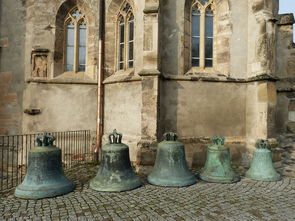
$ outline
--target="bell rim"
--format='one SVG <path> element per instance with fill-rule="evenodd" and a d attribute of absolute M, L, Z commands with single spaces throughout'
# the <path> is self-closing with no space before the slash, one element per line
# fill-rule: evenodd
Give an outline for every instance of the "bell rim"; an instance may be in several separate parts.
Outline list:
<path fill-rule="evenodd" d="M 210 178 L 205 176 L 202 176 L 200 173 L 200 176 L 199 176 L 201 180 L 206 182 L 213 183 L 235 183 L 240 181 L 241 179 L 241 177 L 240 176 L 235 174 L 235 176 L 230 179 L 229 178 L 225 179 L 224 177 L 214 177 Z M 221 179 L 222 178 L 224 179 Z"/>
<path fill-rule="evenodd" d="M 143 186 L 143 184 L 140 179 L 138 179 L 129 188 L 119 187 L 111 187 L 111 185 L 106 186 L 102 185 L 100 186 L 96 184 L 96 186 L 92 180 L 90 181 L 89 188 L 95 191 L 102 192 L 121 192 L 130 191 L 139 188 Z"/>
<path fill-rule="evenodd" d="M 15 197 L 23 199 L 39 199 L 50 198 L 68 194 L 75 190 L 75 185 L 73 182 L 69 181 L 69 183 L 65 185 L 59 186 L 55 188 L 48 189 L 43 191 L 37 189 L 33 190 L 34 189 L 28 190 L 22 189 L 22 186 L 25 186 L 21 184 L 20 185 L 16 187 L 14 194 Z M 38 192 L 38 196 L 34 197 L 34 190 L 37 194 Z"/>
<path fill-rule="evenodd" d="M 258 181 L 269 182 L 276 182 L 282 180 L 282 176 L 277 172 L 273 175 L 275 176 L 270 177 L 272 176 L 266 177 L 261 177 L 261 175 L 257 175 L 257 176 L 249 174 L 252 172 L 249 172 L 249 169 L 245 174 L 245 178 L 246 178 Z"/>
<path fill-rule="evenodd" d="M 152 184 L 152 185 L 168 187 L 182 187 L 189 186 L 193 185 L 197 183 L 197 178 L 192 174 L 193 175 L 183 181 L 182 182 L 180 185 L 180 181 L 173 183 L 171 182 L 171 178 L 169 181 L 165 179 L 153 178 L 153 176 L 148 176 L 147 179 L 148 183 Z M 160 182 L 158 182 L 154 180 L 158 180 Z"/>

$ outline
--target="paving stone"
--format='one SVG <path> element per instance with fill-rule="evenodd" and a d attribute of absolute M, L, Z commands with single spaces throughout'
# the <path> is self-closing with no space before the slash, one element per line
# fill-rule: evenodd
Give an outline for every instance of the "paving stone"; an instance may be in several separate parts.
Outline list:
<path fill-rule="evenodd" d="M 89 189 L 89 182 L 79 183 L 79 177 L 82 173 L 78 171 L 72 171 L 72 179 L 81 187 L 72 193 L 55 198 L 38 200 L 24 200 L 15 198 L 12 190 L 8 195 L 0 196 L 0 220 L 101 220 L 117 221 L 122 220 L 154 220 L 158 221 L 165 220 L 174 220 L 178 221 L 189 220 L 214 220 L 223 221 L 240 220 L 244 221 L 251 220 L 276 220 L 283 221 L 295 220 L 295 178 L 290 177 L 286 177 L 281 181 L 271 183 L 255 181 L 243 178 L 240 182 L 233 184 L 223 184 L 207 183 L 200 181 L 196 184 L 188 187 L 180 188 L 171 188 L 155 186 L 148 184 L 143 176 L 144 186 L 128 192 L 112 193 L 107 193 L 99 192 Z M 92 178 L 97 171 L 92 169 Z M 91 177 L 88 173 L 87 176 Z"/>

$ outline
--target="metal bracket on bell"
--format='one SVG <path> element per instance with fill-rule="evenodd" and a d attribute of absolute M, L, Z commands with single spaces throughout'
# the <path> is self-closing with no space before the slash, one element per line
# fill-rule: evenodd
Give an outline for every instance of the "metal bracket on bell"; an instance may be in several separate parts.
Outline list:
<path fill-rule="evenodd" d="M 256 148 L 259 149 L 268 149 L 268 141 L 266 140 L 261 139 L 257 140 L 256 144 Z"/>
<path fill-rule="evenodd" d="M 122 133 L 118 133 L 116 129 L 115 128 L 111 134 L 110 132 L 109 139 L 110 144 L 120 144 L 122 141 L 122 135 L 123 137 Z"/>
<path fill-rule="evenodd" d="M 40 147 L 42 147 L 53 146 L 53 142 L 54 142 L 56 138 L 53 136 L 49 134 L 45 134 L 47 133 L 39 135 L 36 138 L 37 145 Z"/>
<path fill-rule="evenodd" d="M 224 137 L 214 136 L 211 138 L 211 140 L 213 143 L 215 145 L 219 147 L 224 145 L 225 139 Z"/>
<path fill-rule="evenodd" d="M 163 136 L 165 141 L 176 141 L 178 137 L 176 133 L 172 132 L 167 132 L 166 134 L 165 132 Z"/>

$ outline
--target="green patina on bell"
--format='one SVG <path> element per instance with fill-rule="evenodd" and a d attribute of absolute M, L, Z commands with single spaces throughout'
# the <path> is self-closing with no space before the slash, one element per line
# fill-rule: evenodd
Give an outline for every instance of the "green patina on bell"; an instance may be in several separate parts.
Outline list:
<path fill-rule="evenodd" d="M 208 182 L 227 183 L 231 183 L 236 182 L 240 180 L 240 177 L 234 172 L 232 168 L 231 163 L 229 148 L 225 147 L 224 144 L 224 140 L 226 140 L 222 137 L 216 137 L 216 136 L 211 139 L 213 143 L 213 145 L 208 147 L 207 152 L 207 157 L 206 161 L 205 166 L 202 170 L 200 176 L 201 179 Z"/>
<path fill-rule="evenodd" d="M 279 173 L 277 173 L 273 165 L 271 152 L 268 148 L 268 142 L 265 140 L 258 140 L 256 144 L 256 148 L 257 147 L 254 151 L 253 158 L 250 169 L 247 171 L 245 176 L 248 178 L 261 181 L 277 181 L 281 180 L 281 177 Z"/>
<path fill-rule="evenodd" d="M 24 180 L 21 184 L 16 187 L 15 194 L 16 197 L 27 199 L 39 199 L 51 197 L 66 194 L 74 190 L 74 184 L 69 180 L 65 177 L 61 161 L 61 150 L 53 145 L 55 139 L 53 136 L 44 134 L 46 135 L 39 135 L 36 139 L 38 146 L 29 151 L 28 160 L 28 170 Z"/>
<path fill-rule="evenodd" d="M 114 130 L 109 136 L 109 143 L 102 147 L 102 160 L 96 176 L 90 181 L 90 188 L 98 191 L 115 192 L 125 191 L 134 189 L 142 185 L 140 178 L 135 174 L 131 166 L 129 155 L 129 147 L 121 142 L 122 140 L 122 134 L 118 133 Z"/>
<path fill-rule="evenodd" d="M 164 134 L 164 140 L 158 144 L 157 154 L 156 158 L 155 165 L 152 172 L 148 177 L 148 182 L 155 185 L 166 186 L 187 186 L 196 183 L 196 178 L 193 173 L 189 171 L 185 157 L 185 152 L 183 144 L 177 141 L 177 135 L 171 132 Z"/>

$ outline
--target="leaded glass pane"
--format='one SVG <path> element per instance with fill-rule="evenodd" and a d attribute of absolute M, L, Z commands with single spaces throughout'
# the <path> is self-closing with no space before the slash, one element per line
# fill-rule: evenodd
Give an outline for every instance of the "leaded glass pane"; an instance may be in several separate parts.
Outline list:
<path fill-rule="evenodd" d="M 133 60 L 133 50 L 134 50 L 133 46 L 133 42 L 130 42 L 129 45 L 129 60 Z"/>
<path fill-rule="evenodd" d="M 134 22 L 133 17 L 134 16 L 130 17 L 129 22 L 129 41 L 132 41 L 134 38 Z"/>
<path fill-rule="evenodd" d="M 123 69 L 124 55 L 124 43 L 122 43 L 121 45 L 120 43 L 119 55 L 119 59 L 120 69 Z"/>
<path fill-rule="evenodd" d="M 124 25 L 124 21 L 120 21 L 119 30 L 120 28 L 120 35 L 119 40 L 120 38 L 120 43 L 123 43 L 124 41 L 124 27 L 125 29 Z"/>
<path fill-rule="evenodd" d="M 213 56 L 213 39 L 211 38 L 206 38 L 205 41 L 205 58 L 212 58 Z"/>
<path fill-rule="evenodd" d="M 119 55 L 118 59 L 119 63 L 119 68 L 120 70 L 124 68 L 124 62 L 125 40 L 125 26 L 123 18 L 121 16 L 119 23 Z"/>
<path fill-rule="evenodd" d="M 206 13 L 205 22 L 205 31 L 206 29 L 205 33 L 206 37 L 213 37 L 213 16 L 207 16 L 207 15 Z"/>
<path fill-rule="evenodd" d="M 129 39 L 128 46 L 128 66 L 129 68 L 133 68 L 133 63 L 134 47 L 134 19 L 133 15 L 131 15 L 128 22 Z"/>
<path fill-rule="evenodd" d="M 192 17 L 192 36 L 199 36 L 200 34 L 200 15 L 198 14 L 193 14 Z"/>
<path fill-rule="evenodd" d="M 199 61 L 199 59 L 192 59 L 192 67 L 199 67 L 200 66 Z"/>
<path fill-rule="evenodd" d="M 72 46 L 67 46 L 66 51 L 66 71 L 73 71 L 73 67 L 74 55 L 74 47 Z"/>
<path fill-rule="evenodd" d="M 213 13 L 211 9 L 209 7 L 206 12 L 205 21 L 205 67 L 212 67 L 213 65 L 213 27 Z"/>
<path fill-rule="evenodd" d="M 68 71 L 73 71 L 74 55 L 74 42 L 75 36 L 74 25 L 71 21 L 67 24 L 66 31 L 66 59 L 65 70 Z"/>
<path fill-rule="evenodd" d="M 78 21 L 83 15 L 77 8 L 74 12 L 73 10 L 72 16 Z"/>
<path fill-rule="evenodd" d="M 210 0 L 200 0 L 200 2 L 204 5 Z"/>
<path fill-rule="evenodd" d="M 205 61 L 205 67 L 213 67 L 213 60 L 209 59 L 211 60 L 207 59 Z"/>
<path fill-rule="evenodd" d="M 199 45 L 200 43 L 200 39 L 198 38 L 192 38 L 192 57 L 196 57 L 199 58 L 199 51 L 200 45 Z"/>
<path fill-rule="evenodd" d="M 78 71 L 80 72 L 85 71 L 86 61 L 86 24 L 84 23 L 80 23 L 79 26 L 79 37 L 78 54 Z"/>

